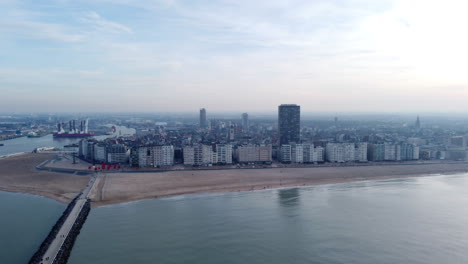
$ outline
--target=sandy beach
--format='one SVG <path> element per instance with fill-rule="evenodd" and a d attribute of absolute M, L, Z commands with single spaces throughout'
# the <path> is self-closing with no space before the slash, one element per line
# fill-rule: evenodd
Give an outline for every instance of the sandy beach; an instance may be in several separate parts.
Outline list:
<path fill-rule="evenodd" d="M 73 198 L 86 186 L 89 180 L 89 176 L 81 176 L 70 174 L 65 174 L 43 171 L 37 171 L 36 166 L 53 157 L 53 154 L 37 154 L 30 153 L 26 154 L 18 155 L 0 159 L 0 190 L 4 191 L 28 193 L 48 197 L 63 202 L 68 202 Z"/>
<path fill-rule="evenodd" d="M 218 192 L 230 192 L 256 190 L 283 187 L 306 186 L 368 180 L 423 176 L 441 174 L 463 173 L 468 172 L 468 163 L 434 163 L 428 164 L 353 166 L 294 168 L 249 169 L 205 170 L 196 170 L 153 172 L 100 173 L 94 189 L 90 194 L 94 207 L 99 206 L 184 194 Z M 47 171 L 37 171 L 35 167 L 45 161 L 52 158 L 52 154 L 33 154 L 29 153 L 0 159 L 0 190 L 36 194 L 55 199 L 66 203 L 85 187 L 91 176 L 76 175 L 69 173 L 59 173 Z M 66 159 L 51 162 L 47 168 L 53 164 L 58 168 L 70 168 Z M 72 167 L 77 170 L 87 168 L 87 164 L 81 162 Z"/>
<path fill-rule="evenodd" d="M 360 167 L 332 167 L 298 168 L 256 169 L 222 170 L 188 171 L 175 171 L 156 173 L 114 173 L 102 174 L 93 199 L 94 206 L 99 206 L 111 204 L 183 194 L 211 192 L 228 192 L 258 190 L 270 188 L 318 185 L 377 179 L 384 179 L 457 173 L 468 172 L 468 164 L 463 163 L 455 164 L 395 165 L 364 166 Z"/>

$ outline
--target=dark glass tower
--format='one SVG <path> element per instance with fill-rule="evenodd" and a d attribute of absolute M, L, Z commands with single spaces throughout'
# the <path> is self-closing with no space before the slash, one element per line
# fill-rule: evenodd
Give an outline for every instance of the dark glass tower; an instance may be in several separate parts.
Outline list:
<path fill-rule="evenodd" d="M 249 130 L 249 124 L 248 113 L 243 113 L 242 116 L 242 128 L 244 132 L 248 132 Z"/>
<path fill-rule="evenodd" d="M 293 142 L 300 143 L 300 106 L 293 104 L 283 104 L 278 107 L 278 121 L 279 141 L 280 145 L 289 144 Z"/>
<path fill-rule="evenodd" d="M 207 109 L 204 108 L 200 109 L 200 128 L 205 129 L 207 128 L 207 123 L 206 110 Z"/>

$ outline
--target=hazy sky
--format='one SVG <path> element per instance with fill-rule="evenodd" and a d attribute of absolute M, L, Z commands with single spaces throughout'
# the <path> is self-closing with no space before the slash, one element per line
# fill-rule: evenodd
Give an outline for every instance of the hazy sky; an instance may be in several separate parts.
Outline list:
<path fill-rule="evenodd" d="M 414 0 L 391 1 L 363 0 L 308 0 L 298 1 L 276 0 L 199 0 L 29 0 L 0 0 L 0 111 L 71 111 L 75 112 L 96 111 L 197 111 L 201 106 L 213 111 L 275 111 L 280 103 L 297 103 L 306 111 L 433 112 L 468 111 L 468 8 L 467 0 Z"/>

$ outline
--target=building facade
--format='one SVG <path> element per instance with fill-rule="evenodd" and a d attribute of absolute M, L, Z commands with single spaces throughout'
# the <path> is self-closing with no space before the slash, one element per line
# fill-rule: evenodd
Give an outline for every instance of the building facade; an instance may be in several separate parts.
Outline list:
<path fill-rule="evenodd" d="M 243 132 L 249 132 L 249 118 L 248 113 L 243 113 L 242 116 L 242 128 Z"/>
<path fill-rule="evenodd" d="M 206 110 L 207 109 L 203 108 L 201 109 L 200 110 L 200 114 L 199 112 L 200 117 L 199 118 L 200 128 L 203 129 L 207 129 L 208 127 L 207 119 Z"/>
<path fill-rule="evenodd" d="M 270 145 L 263 146 L 255 145 L 247 145 L 245 146 L 239 146 L 237 150 L 237 159 L 239 163 L 263 163 L 272 162 L 272 146 Z"/>
<path fill-rule="evenodd" d="M 278 127 L 279 145 L 295 143 L 300 143 L 300 106 L 293 104 L 283 104 L 278 107 Z"/>

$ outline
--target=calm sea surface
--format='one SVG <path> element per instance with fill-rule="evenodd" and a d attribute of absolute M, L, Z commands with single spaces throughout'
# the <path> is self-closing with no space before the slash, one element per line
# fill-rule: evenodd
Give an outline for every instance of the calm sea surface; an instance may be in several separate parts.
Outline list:
<path fill-rule="evenodd" d="M 49 232 L 55 223 L 62 214 L 66 207 L 66 205 L 53 200 L 34 195 L 2 192 L 0 190 L 0 263 L 4 264 L 27 263 Z"/>
<path fill-rule="evenodd" d="M 87 263 L 367 263 L 371 264 L 380 263 L 468 263 L 468 174 L 405 179 L 363 182 L 300 188 L 220 194 L 189 195 L 110 206 L 93 209 L 79 237 L 69 260 L 70 264 Z"/>

